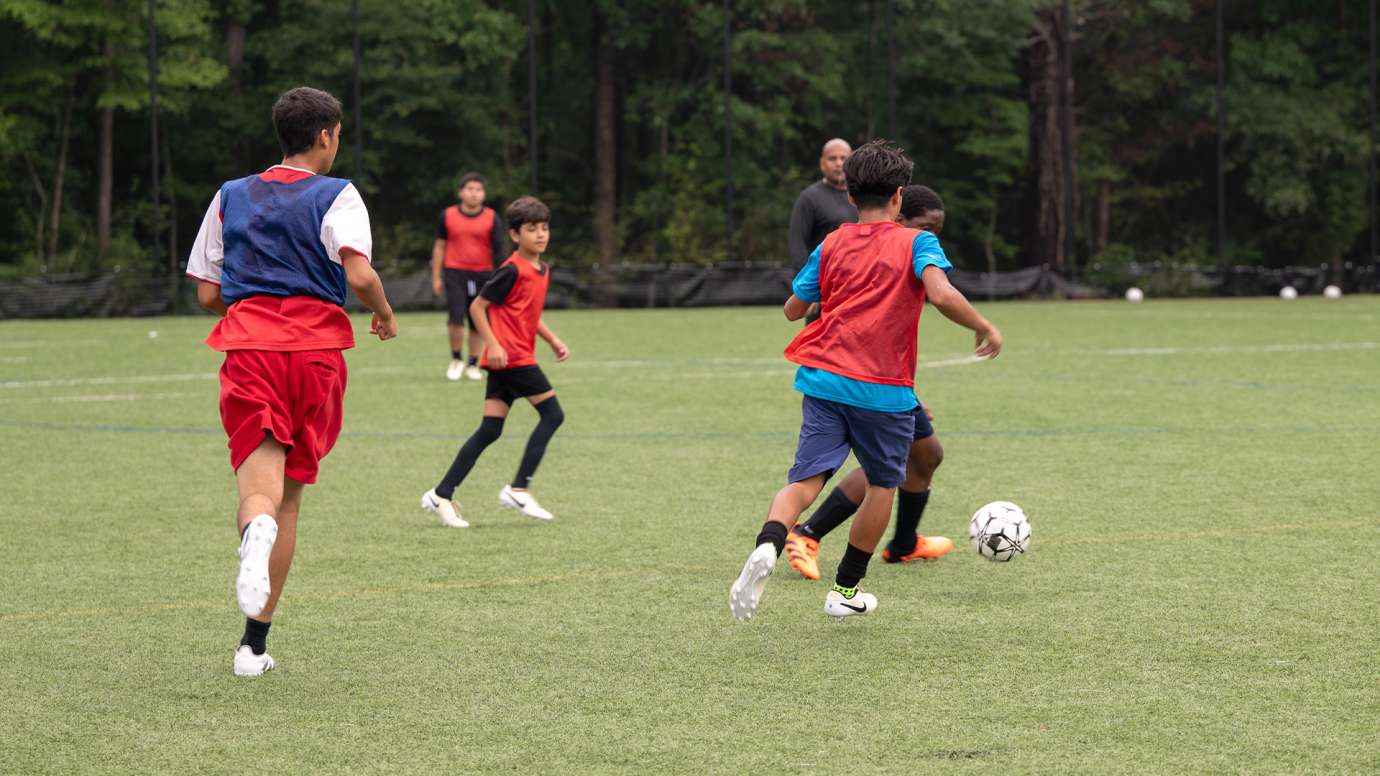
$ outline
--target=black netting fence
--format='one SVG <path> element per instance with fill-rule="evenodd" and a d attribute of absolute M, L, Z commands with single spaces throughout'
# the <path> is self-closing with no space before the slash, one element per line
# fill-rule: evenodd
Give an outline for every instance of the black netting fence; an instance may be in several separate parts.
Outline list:
<path fill-rule="evenodd" d="M 1074 280 L 1042 266 L 997 274 L 955 270 L 949 275 L 954 285 L 974 300 L 1030 298 L 1091 299 L 1118 296 L 1131 286 L 1139 287 L 1150 297 L 1273 295 L 1288 284 L 1304 295 L 1320 294 L 1325 286 L 1335 282 L 1346 292 L 1380 293 L 1380 274 L 1374 265 L 1345 265 L 1339 274 L 1327 266 L 1269 268 L 1245 266 L 1223 269 L 1163 264 L 1130 264 L 1114 268 L 1092 267 Z M 622 308 L 780 305 L 789 294 L 793 269 L 781 266 L 726 263 L 712 266 L 627 264 L 584 268 L 554 268 L 547 303 L 549 308 Z M 167 280 L 136 276 L 128 272 L 96 275 L 67 275 L 0 282 L 0 319 L 143 316 L 196 311 L 194 280 L 182 279 L 171 294 Z M 440 309 L 443 303 L 432 294 L 429 268 L 388 274 L 384 280 L 391 301 L 397 310 Z M 353 297 L 347 307 L 361 309 Z"/>

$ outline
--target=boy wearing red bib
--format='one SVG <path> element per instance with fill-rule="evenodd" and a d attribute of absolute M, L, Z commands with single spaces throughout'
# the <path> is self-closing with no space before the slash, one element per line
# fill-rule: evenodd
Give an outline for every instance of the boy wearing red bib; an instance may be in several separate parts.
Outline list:
<path fill-rule="evenodd" d="M 518 250 L 492 275 L 470 307 L 471 320 L 486 344 L 481 363 L 488 373 L 482 423 L 461 448 L 441 482 L 422 496 L 421 507 L 437 516 L 444 527 L 468 527 L 452 497 L 486 447 L 498 439 L 514 400 L 526 397 L 541 417 L 530 438 L 514 480 L 498 493 L 499 504 L 541 521 L 554 518 L 527 490 L 552 436 L 565 419 L 554 390 L 535 359 L 535 340 L 539 335 L 552 348 L 558 362 L 568 359 L 569 349 L 541 320 L 551 269 L 541 260 L 549 242 L 550 211 L 540 200 L 529 196 L 514 201 L 504 212 L 510 236 Z"/>
<path fill-rule="evenodd" d="M 728 597 L 731 614 L 741 621 L 754 616 L 763 587 L 781 553 L 789 530 L 851 452 L 858 458 L 868 485 L 850 531 L 849 543 L 823 607 L 827 615 L 839 618 L 870 613 L 878 604 L 875 596 L 858 589 L 874 550 L 886 528 L 895 489 L 906 479 L 906 460 L 915 432 L 917 324 L 926 298 L 948 318 L 976 332 L 976 356 L 996 357 L 1002 345 L 1001 333 L 974 310 L 946 279 L 950 265 L 934 235 L 896 224 L 904 187 L 910 180 L 914 164 L 892 145 L 876 140 L 857 150 L 844 164 L 849 197 L 859 210 L 858 223 L 842 225 L 818 246 L 795 279 L 784 310 L 789 321 L 801 318 L 811 303 L 820 303 L 820 317 L 800 332 L 785 351 L 787 359 L 799 365 L 794 386 L 804 395 L 802 423 L 795 460 L 786 485 L 776 494 L 761 532 Z"/>

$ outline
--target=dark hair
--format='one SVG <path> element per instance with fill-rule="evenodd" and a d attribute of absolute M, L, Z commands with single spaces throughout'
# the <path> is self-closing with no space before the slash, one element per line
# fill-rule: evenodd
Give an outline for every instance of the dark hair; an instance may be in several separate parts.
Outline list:
<path fill-rule="evenodd" d="M 885 206 L 897 189 L 909 183 L 912 177 L 914 164 L 907 158 L 899 147 L 885 140 L 878 139 L 865 144 L 853 152 L 844 163 L 844 171 L 848 192 L 859 209 L 873 208 Z"/>
<path fill-rule="evenodd" d="M 330 93 L 310 87 L 297 87 L 284 92 L 276 101 L 272 110 L 272 119 L 284 156 L 290 156 L 302 153 L 311 148 L 319 132 L 323 130 L 333 131 L 343 118 L 341 103 Z"/>
<path fill-rule="evenodd" d="M 469 182 L 477 182 L 486 187 L 487 185 L 485 177 L 480 173 L 471 171 L 463 175 L 460 179 L 457 189 L 463 189 Z"/>
<path fill-rule="evenodd" d="M 910 219 L 920 216 L 929 211 L 945 211 L 944 203 L 937 192 L 926 186 L 917 184 L 906 186 L 902 192 L 902 203 L 900 213 L 902 219 Z"/>
<path fill-rule="evenodd" d="M 520 231 L 522 225 L 526 223 L 550 223 L 550 209 L 540 200 L 531 196 L 524 196 L 515 200 L 507 206 L 504 215 L 504 219 L 509 229 L 513 231 Z"/>

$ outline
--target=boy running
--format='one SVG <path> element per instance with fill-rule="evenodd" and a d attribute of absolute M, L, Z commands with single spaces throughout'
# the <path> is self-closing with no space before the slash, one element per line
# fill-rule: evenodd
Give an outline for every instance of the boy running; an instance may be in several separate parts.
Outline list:
<path fill-rule="evenodd" d="M 906 478 L 897 491 L 897 520 L 894 538 L 882 552 L 883 561 L 891 563 L 938 558 L 952 550 L 954 543 L 945 537 L 927 537 L 918 535 L 918 527 L 929 498 L 933 474 L 943 459 L 943 449 L 934 431 L 930 412 L 922 403 L 913 411 L 915 430 L 907 461 Z M 791 529 L 785 544 L 785 553 L 792 569 L 811 580 L 820 580 L 817 556 L 820 541 L 857 511 L 866 489 L 866 478 L 861 469 L 855 469 L 839 483 L 808 522 Z M 899 223 L 903 226 L 940 235 L 945 215 L 942 199 L 930 187 L 911 185 L 903 189 Z"/>
<path fill-rule="evenodd" d="M 570 350 L 541 320 L 551 269 L 541 258 L 548 247 L 550 212 L 545 203 L 527 195 L 511 203 L 505 213 L 510 239 L 517 245 L 517 250 L 493 275 L 470 306 L 470 318 L 486 345 L 481 363 L 489 372 L 481 425 L 462 446 L 440 483 L 421 497 L 421 507 L 438 516 L 443 527 L 468 528 L 451 497 L 486 448 L 500 437 L 507 416 L 515 399 L 525 398 L 536 408 L 540 418 L 529 439 L 514 480 L 498 493 L 499 504 L 535 519 L 551 521 L 554 517 L 527 490 L 550 440 L 565 418 L 554 390 L 535 359 L 535 340 L 538 335 L 550 345 L 558 362 L 567 360 Z"/>
<path fill-rule="evenodd" d="M 813 301 L 821 304 L 821 317 L 798 334 L 786 350 L 786 357 L 799 365 L 794 386 L 804 394 L 800 437 L 788 484 L 776 494 L 754 548 L 729 593 L 729 609 L 736 619 L 747 620 L 755 614 L 765 582 L 781 553 L 789 530 L 851 451 L 859 459 L 867 486 L 832 588 L 825 596 L 824 612 L 837 618 L 870 613 L 877 606 L 877 597 L 858 588 L 889 519 L 893 492 L 906 478 L 906 458 L 914 436 L 916 400 L 914 390 L 918 321 L 926 297 L 948 318 L 976 332 L 976 356 L 993 357 L 1001 350 L 1001 332 L 980 316 L 946 280 L 950 265 L 934 235 L 896 224 L 902 200 L 901 188 L 909 182 L 914 164 L 892 145 L 876 140 L 857 150 L 844 164 L 849 196 L 859 210 L 859 223 L 842 225 L 818 246 L 795 279 L 784 309 L 787 319 L 798 320 Z"/>
<path fill-rule="evenodd" d="M 462 351 L 466 338 L 465 318 L 470 305 L 489 278 L 497 258 L 504 255 L 503 225 L 494 210 L 485 206 L 486 180 L 480 173 L 470 172 L 461 177 L 458 189 L 459 203 L 443 210 L 438 224 L 432 254 L 432 289 L 437 296 L 445 296 L 448 312 L 447 328 L 452 357 L 446 373 L 448 380 L 459 381 L 463 375 L 474 381 L 484 376 L 477 365 L 482 338 L 472 324 L 468 335 L 470 354 L 467 367 Z"/>
<path fill-rule="evenodd" d="M 258 676 L 276 665 L 265 649 L 267 635 L 292 559 L 304 486 L 316 482 L 320 460 L 328 454 L 340 433 L 347 374 L 343 351 L 354 346 L 353 329 L 343 309 L 347 285 L 373 313 L 370 331 L 384 341 L 397 335 L 397 325 L 379 278 L 370 265 L 372 241 L 367 209 L 351 182 L 327 176 L 339 147 L 342 112 L 338 99 L 323 91 L 300 86 L 281 95 L 273 106 L 272 119 L 284 154 L 282 162 L 259 174 L 224 183 L 211 201 L 189 257 L 186 274 L 198 280 L 198 300 L 203 307 L 222 316 L 205 342 L 226 355 L 220 371 L 220 410 L 239 493 L 237 524 L 241 536 L 236 590 L 239 607 L 246 617 L 245 631 L 233 658 L 233 672 L 240 676 Z"/>

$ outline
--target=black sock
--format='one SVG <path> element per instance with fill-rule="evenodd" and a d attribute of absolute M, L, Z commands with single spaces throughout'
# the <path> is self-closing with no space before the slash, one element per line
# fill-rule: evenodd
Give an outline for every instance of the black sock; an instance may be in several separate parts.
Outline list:
<path fill-rule="evenodd" d="M 240 645 L 243 646 L 247 645 L 255 655 L 262 655 L 266 650 L 266 639 L 272 623 L 259 621 L 246 617 L 245 628 Z"/>
<path fill-rule="evenodd" d="M 850 518 L 858 509 L 860 505 L 852 502 L 840 488 L 836 487 L 806 523 L 798 527 L 797 531 L 816 540 L 821 539 Z"/>
<path fill-rule="evenodd" d="M 895 534 L 888 547 L 893 555 L 907 555 L 915 549 L 916 534 L 930 495 L 930 490 L 916 492 L 898 488 L 897 495 L 897 512 Z"/>
<path fill-rule="evenodd" d="M 468 366 L 477 366 L 478 361 L 478 357 L 472 353 L 468 360 Z"/>
<path fill-rule="evenodd" d="M 769 520 L 765 523 L 754 544 L 754 549 L 764 543 L 770 543 L 775 546 L 777 557 L 781 555 L 788 532 L 786 526 L 779 522 Z"/>
<path fill-rule="evenodd" d="M 460 449 L 446 474 L 434 490 L 440 498 L 450 499 L 455 489 L 470 471 L 480 455 L 489 445 L 500 437 L 505 422 L 504 418 L 484 416 L 479 427 L 469 438 Z"/>
<path fill-rule="evenodd" d="M 454 360 L 462 360 L 462 351 L 458 350 L 452 350 L 452 356 Z"/>
<path fill-rule="evenodd" d="M 530 436 L 516 475 L 512 483 L 512 488 L 527 489 L 545 453 L 549 441 L 564 420 L 564 414 L 557 397 L 553 396 L 535 406 L 540 416 L 540 420 Z"/>
<path fill-rule="evenodd" d="M 858 549 L 850 543 L 847 548 L 836 573 L 836 585 L 845 588 L 855 588 L 866 575 L 868 565 L 872 554 Z"/>

